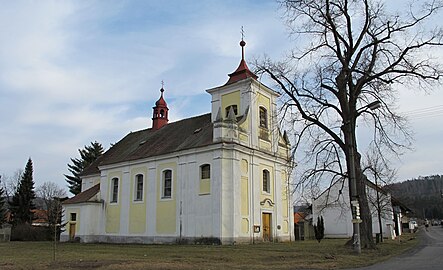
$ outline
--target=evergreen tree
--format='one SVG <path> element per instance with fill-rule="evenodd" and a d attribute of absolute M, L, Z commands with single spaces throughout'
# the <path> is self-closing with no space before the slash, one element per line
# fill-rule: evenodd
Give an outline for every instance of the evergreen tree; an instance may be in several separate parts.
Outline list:
<path fill-rule="evenodd" d="M 6 193 L 2 186 L 1 181 L 1 174 L 0 176 L 0 226 L 4 223 L 6 222 Z"/>
<path fill-rule="evenodd" d="M 319 216 L 317 220 L 317 224 L 315 226 L 314 224 L 314 229 L 315 237 L 320 244 L 321 241 L 324 237 L 324 221 L 322 216 Z"/>
<path fill-rule="evenodd" d="M 32 209 L 35 209 L 35 204 L 34 206 L 33 200 L 37 196 L 35 196 L 33 176 L 33 164 L 31 158 L 29 158 L 17 189 L 13 196 L 12 201 L 10 206 L 13 220 L 14 224 L 27 223 L 31 224 L 33 217 Z"/>
<path fill-rule="evenodd" d="M 73 175 L 64 175 L 68 184 L 69 190 L 71 193 L 75 195 L 81 192 L 81 181 L 80 174 L 104 152 L 103 146 L 99 143 L 95 141 L 96 142 L 91 142 L 91 146 L 85 146 L 84 149 L 79 149 L 80 158 L 71 158 L 72 164 L 68 164 L 68 170 Z"/>

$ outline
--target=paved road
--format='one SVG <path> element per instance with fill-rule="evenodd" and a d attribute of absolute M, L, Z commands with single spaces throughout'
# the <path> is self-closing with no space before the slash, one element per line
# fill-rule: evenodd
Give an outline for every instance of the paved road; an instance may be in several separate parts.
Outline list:
<path fill-rule="evenodd" d="M 398 269 L 405 270 L 439 269 L 439 270 L 443 269 L 443 227 L 439 226 L 430 226 L 427 231 L 422 227 L 418 233 L 420 234 L 420 243 L 418 247 L 400 256 L 391 259 L 387 261 L 370 266 L 357 269 L 359 270 L 394 270 Z"/>

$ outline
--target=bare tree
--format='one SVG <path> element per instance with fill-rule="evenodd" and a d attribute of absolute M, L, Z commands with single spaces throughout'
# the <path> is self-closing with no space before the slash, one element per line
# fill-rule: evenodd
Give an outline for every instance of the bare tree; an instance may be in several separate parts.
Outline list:
<path fill-rule="evenodd" d="M 376 214 L 378 221 L 379 231 L 381 236 L 380 241 L 383 242 L 383 230 L 382 217 L 385 218 L 392 216 L 393 212 L 391 198 L 388 192 L 390 191 L 381 187 L 394 183 L 393 182 L 396 176 L 396 170 L 392 169 L 389 159 L 385 155 L 381 155 L 377 148 L 371 147 L 365 156 L 365 160 L 363 162 L 363 172 L 374 185 L 374 192 L 368 192 L 368 201 L 372 209 L 374 209 L 376 213 L 371 213 L 372 215 Z"/>
<path fill-rule="evenodd" d="M 12 176 L 9 176 L 4 174 L 2 175 L 2 179 L 3 183 L 2 183 L 5 193 L 6 197 L 11 198 L 15 192 L 16 192 L 21 179 L 23 173 L 23 169 L 17 169 Z"/>
<path fill-rule="evenodd" d="M 269 76 L 283 95 L 284 100 L 283 113 L 290 124 L 296 128 L 295 139 L 296 152 L 304 149 L 309 152 L 306 162 L 310 166 L 301 177 L 301 184 L 325 186 L 325 180 L 331 183 L 344 178 L 349 179 L 350 201 L 358 201 L 360 209 L 362 222 L 354 225 L 353 245 L 359 253 L 360 246 L 358 235 L 361 235 L 361 246 L 368 248 L 376 247 L 372 237 L 372 221 L 366 193 L 366 177 L 362 171 L 361 158 L 356 137 L 357 119 L 368 123 L 368 127 L 373 127 L 373 143 L 380 153 L 390 152 L 397 155 L 410 146 L 410 133 L 405 119 L 395 112 L 397 93 L 400 89 L 409 88 L 429 90 L 440 78 L 443 73 L 443 69 L 431 53 L 442 44 L 443 33 L 441 27 L 430 27 L 426 25 L 442 7 L 441 1 L 412 2 L 403 12 L 397 13 L 386 8 L 380 0 L 280 0 L 291 36 L 297 40 L 298 48 L 293 50 L 284 62 L 275 62 L 267 59 L 257 64 L 257 72 Z M 379 106 L 378 110 L 369 110 Z"/>
<path fill-rule="evenodd" d="M 42 198 L 48 214 L 48 222 L 50 227 L 56 236 L 58 234 L 57 230 L 57 226 L 60 228 L 62 209 L 61 198 L 66 196 L 65 190 L 61 188 L 56 184 L 52 182 L 44 182 L 41 186 L 37 187 L 36 192 L 38 197 Z"/>

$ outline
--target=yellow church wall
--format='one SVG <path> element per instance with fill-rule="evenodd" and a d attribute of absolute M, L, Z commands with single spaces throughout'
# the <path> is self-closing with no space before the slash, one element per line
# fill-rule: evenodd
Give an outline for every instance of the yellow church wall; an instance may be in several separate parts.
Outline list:
<path fill-rule="evenodd" d="M 271 151 L 271 143 L 267 141 L 261 140 L 259 140 L 259 148 L 264 150 Z"/>
<path fill-rule="evenodd" d="M 210 179 L 200 179 L 199 190 L 199 194 L 202 195 L 210 194 L 211 187 L 211 183 Z"/>
<path fill-rule="evenodd" d="M 246 134 L 240 133 L 239 134 L 239 140 L 243 142 L 248 143 L 249 139 L 249 138 Z M 243 125 L 247 125 L 246 124 L 244 124 L 248 122 L 246 120 L 245 123 L 241 124 Z"/>
<path fill-rule="evenodd" d="M 225 110 L 228 106 L 235 105 L 237 106 L 237 114 L 238 116 L 241 112 L 240 111 L 240 91 L 236 91 L 223 95 L 222 94 L 221 101 L 222 99 L 221 106 L 222 106 L 221 110 L 223 119 L 227 118 L 226 117 Z"/>
<path fill-rule="evenodd" d="M 134 234 L 144 233 L 146 230 L 147 197 L 146 199 L 148 185 L 147 187 L 148 180 L 147 177 L 147 167 L 139 167 L 131 169 L 131 186 L 129 210 L 129 233 Z M 134 201 L 136 194 L 136 176 L 139 174 L 143 175 L 143 194 L 142 201 Z"/>
<path fill-rule="evenodd" d="M 287 155 L 287 149 L 283 147 L 279 146 L 278 149 L 279 156 L 280 155 L 286 157 Z"/>
<path fill-rule="evenodd" d="M 108 193 L 107 191 L 108 198 L 108 202 L 106 208 L 106 233 L 118 233 L 120 229 L 120 219 L 121 207 L 121 203 L 122 197 L 121 199 L 122 179 L 122 172 L 112 172 L 108 174 Z M 112 182 L 111 184 L 113 178 L 119 178 L 118 192 L 118 196 L 117 203 L 110 203 Z"/>
<path fill-rule="evenodd" d="M 176 174 L 177 174 L 177 165 L 173 162 L 161 164 L 157 166 L 157 196 L 156 219 L 156 229 L 157 233 L 162 234 L 171 234 L 176 232 L 176 191 L 178 186 Z M 172 187 L 171 198 L 162 199 L 162 172 L 167 169 L 172 170 Z"/>

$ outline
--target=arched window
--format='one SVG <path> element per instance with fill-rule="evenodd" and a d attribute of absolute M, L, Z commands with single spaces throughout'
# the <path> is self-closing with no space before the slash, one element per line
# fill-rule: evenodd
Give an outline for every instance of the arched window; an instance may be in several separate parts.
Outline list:
<path fill-rule="evenodd" d="M 265 169 L 266 170 L 263 170 L 262 180 L 263 186 L 263 191 L 269 193 L 270 193 L 270 175 L 269 171 Z"/>
<path fill-rule="evenodd" d="M 267 112 L 266 108 L 262 107 L 259 107 L 259 113 L 260 127 L 264 128 L 268 128 Z"/>
<path fill-rule="evenodd" d="M 143 175 L 141 174 L 137 174 L 135 178 L 135 201 L 142 201 L 143 199 L 143 190 L 144 182 Z"/>
<path fill-rule="evenodd" d="M 111 181 L 111 203 L 116 203 L 118 199 L 118 193 L 119 183 L 119 179 L 117 178 L 113 178 Z"/>
<path fill-rule="evenodd" d="M 163 171 L 163 191 L 162 198 L 171 198 L 172 194 L 172 171 L 170 170 L 167 170 Z"/>
<path fill-rule="evenodd" d="M 201 179 L 210 179 L 210 166 L 209 164 L 205 164 L 200 167 L 201 173 Z"/>
<path fill-rule="evenodd" d="M 227 106 L 225 109 L 225 117 L 228 118 L 229 114 L 229 112 L 231 108 L 232 107 L 234 114 L 237 115 L 237 105 L 229 105 L 231 106 Z"/>

